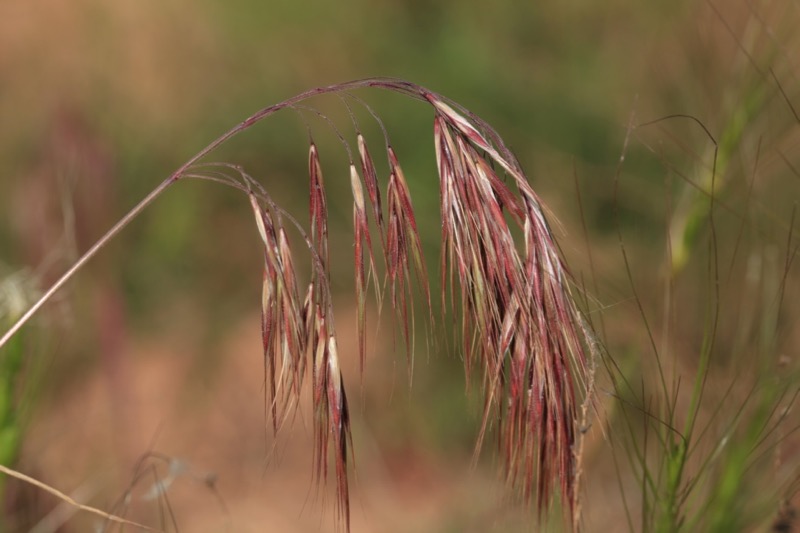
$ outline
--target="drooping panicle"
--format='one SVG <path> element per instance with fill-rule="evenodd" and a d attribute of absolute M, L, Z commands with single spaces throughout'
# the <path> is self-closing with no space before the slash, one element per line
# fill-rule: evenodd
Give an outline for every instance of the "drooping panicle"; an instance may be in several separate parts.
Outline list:
<path fill-rule="evenodd" d="M 262 340 L 265 360 L 265 392 L 272 416 L 273 430 L 276 431 L 287 415 L 290 407 L 296 405 L 303 379 L 304 361 L 306 353 L 307 334 L 303 317 L 303 306 L 300 301 L 291 249 L 285 229 L 277 224 L 270 212 L 262 207 L 255 195 L 251 193 L 250 198 L 260 236 L 264 245 L 264 267 L 261 309 Z"/>
<path fill-rule="evenodd" d="M 423 94 L 435 106 L 434 137 L 441 196 L 442 238 L 441 265 L 442 307 L 459 318 L 467 380 L 479 375 L 484 397 L 483 419 L 476 447 L 476 457 L 489 430 L 497 432 L 507 482 L 543 513 L 558 492 L 570 512 L 575 501 L 576 394 L 585 392 L 586 339 L 590 336 L 570 292 L 570 282 L 540 201 L 513 155 L 491 129 L 473 115 L 463 114 L 431 93 Z M 328 260 L 326 200 L 318 151 L 312 141 L 309 155 L 311 236 L 307 241 L 324 267 L 315 269 L 303 305 L 299 305 L 287 235 L 268 210 L 261 210 L 259 230 L 265 243 L 265 262 L 262 335 L 274 356 L 268 359 L 273 418 L 282 420 L 306 368 L 298 349 L 311 358 L 315 440 L 314 469 L 318 481 L 327 482 L 329 450 L 334 452 L 338 512 L 349 528 L 347 460 L 349 433 L 349 413 L 339 363 L 329 297 L 322 288 Z M 352 193 L 359 360 L 363 371 L 366 355 L 366 301 L 371 282 L 378 289 L 368 214 L 370 210 L 381 237 L 393 307 L 402 326 L 406 347 L 412 348 L 414 327 L 412 270 L 431 310 L 430 293 L 420 237 L 407 182 L 394 150 L 386 142 L 389 167 L 385 218 L 375 166 L 364 137 L 357 133 L 359 162 L 348 165 Z"/>
<path fill-rule="evenodd" d="M 403 321 L 406 345 L 413 345 L 413 311 L 410 278 L 414 269 L 430 306 L 430 294 L 419 234 L 408 187 L 394 151 L 387 146 L 389 170 L 387 222 L 384 218 L 377 172 L 363 136 L 357 131 L 360 175 L 348 142 L 328 116 L 304 102 L 324 94 L 338 94 L 363 104 L 380 125 L 388 146 L 386 127 L 369 106 L 350 91 L 378 87 L 434 106 L 434 140 L 440 185 L 442 310 L 459 317 L 467 377 L 479 373 L 484 394 L 484 413 L 476 454 L 489 428 L 497 431 L 507 479 L 543 511 L 560 485 L 561 498 L 572 510 L 576 492 L 576 396 L 585 394 L 584 411 L 590 406 L 586 367 L 587 354 L 594 355 L 597 346 L 570 293 L 571 279 L 561 259 L 541 203 L 513 154 L 494 130 L 476 115 L 412 82 L 386 78 L 371 78 L 311 89 L 253 113 L 199 151 L 149 193 L 78 259 L 0 338 L 0 349 L 94 256 L 173 184 L 188 178 L 206 179 L 247 193 L 263 246 L 261 329 L 264 358 L 265 415 L 269 413 L 276 433 L 297 406 L 306 371 L 310 368 L 314 419 L 314 470 L 317 481 L 327 481 L 329 453 L 333 451 L 336 472 L 337 508 L 349 531 L 348 448 L 352 449 L 348 404 L 338 354 L 331 295 L 326 194 L 317 146 L 311 140 L 308 154 L 310 231 L 273 201 L 266 189 L 237 165 L 205 161 L 220 146 L 279 111 L 290 108 L 310 112 L 327 122 L 344 146 L 349 158 L 353 206 L 356 296 L 358 304 L 358 352 L 363 372 L 366 355 L 366 296 L 371 281 L 381 309 L 380 288 L 376 273 L 366 205 L 369 201 L 382 244 L 394 306 Z M 301 301 L 288 230 L 301 237 L 310 252 L 312 268 L 307 289 Z"/>
<path fill-rule="evenodd" d="M 500 155 L 508 150 L 498 150 L 472 121 L 430 93 L 426 96 L 438 111 L 434 120 L 435 147 L 440 180 L 442 228 L 442 283 L 450 284 L 450 310 L 461 315 L 464 357 L 468 376 L 476 363 L 482 370 L 485 399 L 484 415 L 476 455 L 489 425 L 497 426 L 509 484 L 519 487 L 525 500 L 535 501 L 541 513 L 549 505 L 554 486 L 559 486 L 562 500 L 573 506 L 575 457 L 573 449 L 577 421 L 576 388 L 584 386 L 587 330 L 572 297 L 569 280 L 539 200 L 515 160 Z M 499 177 L 487 158 L 501 167 L 516 185 L 518 196 Z M 524 241 L 524 254 L 520 251 L 510 227 L 511 222 L 521 228 Z M 455 292 L 460 297 L 460 310 L 456 310 Z"/>

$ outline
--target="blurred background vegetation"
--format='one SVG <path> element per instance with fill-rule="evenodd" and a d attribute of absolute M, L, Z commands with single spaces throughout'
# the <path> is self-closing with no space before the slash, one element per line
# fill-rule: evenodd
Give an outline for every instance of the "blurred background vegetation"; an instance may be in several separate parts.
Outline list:
<path fill-rule="evenodd" d="M 713 415 L 718 404 L 762 390 L 796 390 L 799 337 L 798 268 L 790 262 L 798 244 L 794 209 L 800 194 L 796 34 L 800 13 L 797 2 L 577 0 L 555 3 L 462 0 L 188 1 L 6 0 L 0 4 L 0 274 L 6 290 L 26 295 L 46 287 L 117 219 L 191 155 L 253 111 L 315 86 L 370 76 L 400 76 L 448 96 L 486 119 L 507 140 L 556 218 L 560 243 L 578 282 L 588 286 L 588 309 L 619 372 L 641 391 L 658 373 L 654 347 L 668 371 L 687 378 L 675 398 L 691 391 L 712 307 L 723 310 L 711 356 L 705 424 L 732 429 Z M 4 356 L 7 397 L 18 406 L 0 418 L 17 435 L 4 462 L 95 505 L 109 508 L 131 483 L 137 459 L 152 449 L 168 455 L 167 470 L 150 467 L 131 501 L 130 516 L 156 524 L 171 513 L 182 531 L 302 531 L 331 530 L 329 497 L 310 488 L 309 423 L 301 417 L 282 440 L 265 435 L 258 325 L 261 266 L 252 215 L 242 195 L 211 184 L 188 181 L 169 191 L 90 264 Z M 475 395 L 466 398 L 462 366 L 447 337 L 417 348 L 413 388 L 408 388 L 404 355 L 385 321 L 370 339 L 371 354 L 361 393 L 352 339 L 345 365 L 354 410 L 356 461 L 354 531 L 444 531 L 525 530 L 526 515 L 510 508 L 492 468 L 491 449 L 477 471 L 469 468 L 481 408 Z M 344 153 L 328 126 L 312 114 L 287 112 L 256 126 L 212 157 L 241 164 L 302 220 L 307 210 L 307 122 L 321 149 L 331 205 L 334 289 L 340 294 L 339 332 L 354 331 L 350 242 L 351 211 Z M 598 374 L 599 412 L 586 438 L 584 511 L 587 530 L 646 529 L 634 503 L 622 499 L 619 489 L 636 492 L 636 469 L 626 465 L 624 446 L 614 451 L 601 430 L 615 432 L 619 390 Z M 437 271 L 439 222 L 430 111 L 394 95 L 362 93 L 382 117 L 408 178 L 432 272 Z M 8 482 L 3 512 L 6 530 L 80 531 L 93 522 L 29 487 Z M 797 489 L 798 439 L 788 429 L 785 438 L 763 455 L 760 474 L 774 481 L 770 498 L 748 521 L 766 527 Z M 183 473 L 168 493 L 172 511 L 158 511 L 164 497 L 147 495 L 157 472 L 169 479 L 171 469 Z M 350 120 L 336 97 L 315 101 L 352 140 Z M 672 114 L 692 115 L 708 129 L 719 151 L 695 121 L 678 118 L 632 128 Z M 659 399 L 631 393 L 623 405 L 653 406 Z M 718 199 L 713 227 L 708 221 L 712 181 Z M 378 148 L 380 131 L 363 116 L 363 126 Z M 712 253 L 718 253 L 718 276 L 708 274 Z"/>

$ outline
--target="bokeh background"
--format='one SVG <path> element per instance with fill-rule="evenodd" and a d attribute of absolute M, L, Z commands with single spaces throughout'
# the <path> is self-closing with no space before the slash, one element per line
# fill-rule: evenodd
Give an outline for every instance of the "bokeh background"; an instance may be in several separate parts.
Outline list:
<path fill-rule="evenodd" d="M 710 234 L 717 236 L 724 313 L 708 391 L 713 405 L 747 395 L 752 360 L 782 361 L 777 373 L 792 377 L 800 344 L 797 267 L 789 261 L 798 243 L 793 207 L 800 198 L 800 138 L 793 106 L 800 106 L 795 31 L 800 20 L 797 2 L 577 0 L 555 3 L 462 0 L 194 1 L 3 0 L 0 7 L 0 270 L 6 293 L 30 297 L 47 286 L 115 221 L 186 159 L 251 112 L 312 87 L 369 76 L 401 76 L 459 101 L 492 124 L 512 148 L 556 218 L 560 243 L 578 282 L 588 286 L 588 311 L 618 369 L 638 385 L 654 372 L 652 347 L 661 349 L 668 366 L 691 381 L 707 328 L 708 303 L 716 301 L 708 267 Z M 265 430 L 259 327 L 261 262 L 257 235 L 245 197 L 213 184 L 188 181 L 172 188 L 95 258 L 24 333 L 25 361 L 14 382 L 21 447 L 12 455 L 14 467 L 95 506 L 109 510 L 133 486 L 125 516 L 180 531 L 333 531 L 333 492 L 312 487 L 309 408 L 278 439 Z M 353 531 L 531 531 L 531 516 L 510 504 L 496 473 L 490 445 L 475 468 L 470 461 L 482 411 L 476 390 L 467 397 L 461 361 L 445 331 L 429 346 L 418 343 L 411 388 L 405 356 L 386 319 L 369 334 L 370 355 L 363 380 L 358 376 L 350 246 L 351 211 L 345 156 L 329 126 L 313 114 L 283 113 L 248 131 L 212 156 L 244 167 L 302 219 L 307 211 L 307 126 L 320 145 L 329 190 L 334 248 L 333 287 L 339 301 L 337 320 L 353 411 L 356 464 L 353 495 Z M 438 207 L 430 110 L 416 102 L 366 91 L 357 93 L 373 105 L 386 125 L 410 183 L 431 271 L 438 270 Z M 614 427 L 615 393 L 598 363 L 598 410 L 584 446 L 584 524 L 590 532 L 630 527 L 620 489 L 636 492 L 635 477 L 603 430 Z M 32 487 L 6 481 L 2 531 L 85 531 L 98 522 Z M 692 119 L 672 119 L 631 130 L 632 126 L 674 114 L 692 115 L 718 140 L 718 214 L 713 230 L 703 221 L 689 237 L 686 263 L 675 267 L 666 247 L 674 219 L 707 219 L 699 189 L 713 164 L 713 143 Z M 797 439 L 789 432 L 773 456 L 774 502 L 793 497 Z M 353 127 L 339 99 L 314 100 L 350 139 Z M 153 492 L 155 479 L 174 478 L 164 499 Z"/>

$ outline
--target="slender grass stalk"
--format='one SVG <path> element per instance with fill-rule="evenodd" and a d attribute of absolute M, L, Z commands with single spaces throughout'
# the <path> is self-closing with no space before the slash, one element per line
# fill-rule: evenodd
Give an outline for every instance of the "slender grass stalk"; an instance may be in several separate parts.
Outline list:
<path fill-rule="evenodd" d="M 686 186 L 681 193 L 670 223 L 671 269 L 676 274 L 683 270 L 690 259 L 694 248 L 701 241 L 711 209 L 712 197 L 722 198 L 732 189 L 731 185 L 734 180 L 731 172 L 753 126 L 766 114 L 767 107 L 776 90 L 784 97 L 792 114 L 786 113 L 784 123 L 779 126 L 788 130 L 796 123 L 798 116 L 773 68 L 763 65 L 775 65 L 781 54 L 781 44 L 775 41 L 774 29 L 769 27 L 753 10 L 743 29 L 736 31 L 726 19 L 727 14 L 709 0 L 708 6 L 742 53 L 733 61 L 731 78 L 737 82 L 725 87 L 719 98 L 723 119 L 718 142 L 709 143 L 705 155 L 706 160 L 714 155 L 715 169 L 700 165 L 694 174 L 691 186 Z M 772 127 L 771 135 L 779 134 L 780 129 Z"/>
<path fill-rule="evenodd" d="M 704 123 L 690 115 L 673 115 L 645 125 L 668 119 L 691 119 L 710 140 L 709 161 L 699 161 L 695 174 L 705 176 L 700 189 L 706 192 L 699 208 L 672 213 L 669 195 L 665 297 L 663 330 L 669 337 L 660 348 L 640 292 L 634 281 L 635 266 L 629 261 L 619 224 L 618 229 L 622 256 L 638 313 L 649 336 L 653 369 L 651 375 L 643 373 L 638 384 L 627 376 L 628 370 L 615 363 L 608 365 L 620 406 L 620 418 L 609 430 L 623 433 L 615 442 L 624 449 L 640 490 L 640 531 L 670 532 L 681 531 L 744 531 L 765 525 L 771 515 L 784 513 L 777 503 L 796 494 L 797 469 L 781 472 L 770 459 L 787 433 L 799 429 L 786 422 L 800 390 L 795 377 L 776 375 L 781 355 L 777 340 L 786 280 L 798 246 L 793 235 L 794 211 L 789 225 L 784 270 L 780 273 L 774 247 L 758 245 L 748 259 L 748 268 L 742 280 L 736 279 L 743 229 L 758 225 L 749 217 L 756 214 L 753 182 L 762 152 L 761 137 L 755 144 L 754 177 L 748 182 L 743 214 L 719 197 L 731 182 L 717 183 L 733 160 L 749 147 L 743 146 L 761 96 L 757 94 L 727 121 L 719 142 Z M 702 239 L 707 243 L 702 284 L 706 292 L 691 292 L 691 307 L 704 300 L 705 312 L 695 359 L 678 361 L 671 339 L 675 337 L 673 286 L 689 275 L 689 252 L 701 255 L 697 245 Z M 733 215 L 741 221 L 732 243 L 723 236 L 723 217 Z M 663 160 L 663 151 L 644 145 L 661 158 L 668 172 L 680 175 L 676 165 Z M 635 528 L 627 500 L 625 504 L 630 529 Z M 721 265 L 721 258 L 730 257 L 730 265 Z M 729 367 L 742 366 L 728 377 Z M 755 272 L 752 265 L 770 265 Z M 728 276 L 720 276 L 721 266 L 728 270 Z"/>
<path fill-rule="evenodd" d="M 16 471 L 0 464 L 0 473 L 17 479 L 40 489 L 54 496 L 58 499 L 68 504 L 81 511 L 93 514 L 111 523 L 130 526 L 145 531 L 158 531 L 157 529 L 108 513 L 94 507 L 82 504 L 66 494 L 36 479 Z"/>

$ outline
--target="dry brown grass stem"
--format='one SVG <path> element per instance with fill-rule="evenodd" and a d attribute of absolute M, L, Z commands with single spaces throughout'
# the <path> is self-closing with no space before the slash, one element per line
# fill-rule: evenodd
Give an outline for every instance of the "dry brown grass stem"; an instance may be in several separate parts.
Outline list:
<path fill-rule="evenodd" d="M 81 511 L 87 512 L 102 518 L 106 521 L 137 528 L 146 531 L 150 531 L 157 532 L 161 530 L 120 517 L 90 506 L 80 503 L 64 493 L 36 479 L 0 464 L 0 472 L 12 477 L 46 492 L 69 505 Z"/>

